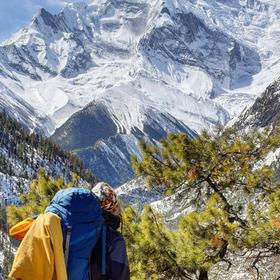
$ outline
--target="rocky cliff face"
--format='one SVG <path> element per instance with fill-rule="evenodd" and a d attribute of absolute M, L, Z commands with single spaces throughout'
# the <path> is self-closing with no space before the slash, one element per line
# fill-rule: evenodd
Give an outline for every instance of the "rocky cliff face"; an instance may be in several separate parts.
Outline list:
<path fill-rule="evenodd" d="M 273 127 L 279 125 L 280 117 L 280 99 L 279 101 L 280 93 L 280 78 L 279 78 L 268 86 L 261 96 L 257 98 L 254 104 L 240 116 L 238 121 L 236 125 L 244 128 L 248 127 L 257 128 L 261 128 L 269 126 Z"/>

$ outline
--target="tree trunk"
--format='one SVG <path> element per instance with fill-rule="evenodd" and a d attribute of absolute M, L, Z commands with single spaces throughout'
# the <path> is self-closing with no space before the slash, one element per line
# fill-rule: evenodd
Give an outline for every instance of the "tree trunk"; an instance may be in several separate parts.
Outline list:
<path fill-rule="evenodd" d="M 208 280 L 208 271 L 204 270 L 200 270 L 199 275 L 199 280 Z"/>

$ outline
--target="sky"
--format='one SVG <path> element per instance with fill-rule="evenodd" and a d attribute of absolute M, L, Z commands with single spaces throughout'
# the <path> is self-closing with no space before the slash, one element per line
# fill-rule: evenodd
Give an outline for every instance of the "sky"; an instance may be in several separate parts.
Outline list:
<path fill-rule="evenodd" d="M 0 42 L 10 37 L 14 33 L 23 27 L 28 23 L 29 23 L 38 10 L 43 7 L 48 11 L 52 13 L 56 13 L 60 11 L 66 3 L 73 2 L 83 2 L 80 0 L 0 0 Z"/>

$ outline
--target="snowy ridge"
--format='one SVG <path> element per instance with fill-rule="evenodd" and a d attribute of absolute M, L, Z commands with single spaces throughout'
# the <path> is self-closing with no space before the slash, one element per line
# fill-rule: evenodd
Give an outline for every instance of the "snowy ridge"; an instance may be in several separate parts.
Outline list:
<path fill-rule="evenodd" d="M 28 102 L 38 113 L 51 119 L 55 128 L 62 125 L 72 114 L 81 109 L 91 101 L 108 98 L 107 91 L 113 92 L 123 88 L 123 100 L 126 101 L 132 91 L 139 90 L 137 98 L 141 106 L 157 106 L 162 110 L 168 111 L 173 108 L 172 115 L 199 132 L 202 128 L 211 129 L 217 124 L 224 124 L 234 115 L 238 114 L 275 76 L 278 70 L 277 59 L 279 55 L 278 40 L 280 36 L 276 31 L 278 27 L 278 5 L 273 1 L 212 1 L 194 0 L 189 2 L 178 0 L 174 1 L 95 1 L 89 5 L 82 3 L 69 4 L 57 15 L 53 15 L 43 9 L 39 11 L 30 24 L 0 46 L 0 80 L 16 95 Z M 137 120 L 124 116 L 124 127 L 137 125 Z M 180 99 L 174 102 L 172 98 L 174 90 Z M 175 108 L 181 104 L 191 104 L 185 109 Z M 47 134 L 53 133 L 54 129 L 44 129 Z M 166 105 L 158 104 L 159 99 Z M 186 44 L 179 38 L 184 38 Z"/>
<path fill-rule="evenodd" d="M 140 115 L 135 114 L 135 110 L 130 111 L 131 106 L 137 107 L 137 100 L 132 96 L 131 102 L 123 102 L 116 108 L 114 105 L 118 103 L 111 103 L 108 107 L 105 101 L 91 103 L 82 110 L 76 113 L 52 135 L 51 139 L 66 149 L 74 151 L 85 163 L 99 179 L 104 180 L 115 186 L 119 185 L 134 177 L 130 162 L 130 158 L 133 153 L 141 157 L 140 149 L 138 143 L 140 139 L 145 139 L 147 142 L 155 144 L 168 133 L 177 133 L 182 132 L 187 134 L 192 138 L 196 135 L 191 129 L 176 119 L 170 114 L 161 112 L 153 108 L 146 107 Z M 137 126 L 131 126 L 129 120 L 134 119 Z M 120 105 L 125 107 L 126 109 L 119 112 Z M 116 95 L 116 99 L 122 95 L 122 91 Z"/>
<path fill-rule="evenodd" d="M 274 127 L 279 125 L 279 112 L 280 104 L 279 100 L 280 92 L 280 79 L 279 76 L 276 80 L 267 87 L 260 97 L 257 98 L 253 105 L 243 112 L 238 119 L 235 125 L 243 129 L 255 127 L 256 128 L 261 128 L 269 126 Z"/>
<path fill-rule="evenodd" d="M 0 96 L 0 108 L 8 113 L 14 119 L 18 121 L 23 124 L 27 128 L 32 128 L 36 132 L 41 133 L 45 132 L 48 133 L 54 129 L 52 123 L 50 119 L 41 115 L 36 112 L 32 106 L 16 95 L 4 85 L 0 81 L 0 90 L 2 94 Z"/>

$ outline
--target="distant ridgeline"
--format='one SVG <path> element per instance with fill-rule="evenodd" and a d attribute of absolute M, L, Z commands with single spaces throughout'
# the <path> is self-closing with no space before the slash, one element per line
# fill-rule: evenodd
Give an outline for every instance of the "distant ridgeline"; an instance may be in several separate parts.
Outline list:
<path fill-rule="evenodd" d="M 19 123 L 10 117 L 4 112 L 0 112 L 0 204 L 8 204 L 14 201 L 17 197 L 18 193 L 20 193 L 30 185 L 32 179 L 34 179 L 39 169 L 43 168 L 47 174 L 53 178 L 62 177 L 66 182 L 70 180 L 75 176 L 83 181 L 90 183 L 94 183 L 96 179 L 90 171 L 84 168 L 83 162 L 77 157 L 69 152 L 63 151 L 60 147 L 41 135 L 33 133 L 26 129 Z"/>

